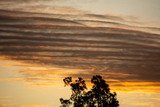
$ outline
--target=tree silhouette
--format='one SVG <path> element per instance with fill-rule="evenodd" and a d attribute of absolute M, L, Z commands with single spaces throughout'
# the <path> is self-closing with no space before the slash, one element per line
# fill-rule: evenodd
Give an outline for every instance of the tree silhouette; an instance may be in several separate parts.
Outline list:
<path fill-rule="evenodd" d="M 67 107 L 71 106 L 76 107 L 119 107 L 119 102 L 116 97 L 117 94 L 115 92 L 111 93 L 109 87 L 109 86 L 103 78 L 99 75 L 96 75 L 91 78 L 91 82 L 93 85 L 91 89 L 92 90 L 87 91 L 87 89 L 86 84 L 84 79 L 80 77 L 78 79 L 73 82 L 72 79 L 72 77 L 67 77 L 63 79 L 65 86 L 70 86 L 72 91 L 72 93 L 70 99 L 66 100 L 65 101 L 62 97 L 61 99 L 60 97 L 61 107 Z"/>

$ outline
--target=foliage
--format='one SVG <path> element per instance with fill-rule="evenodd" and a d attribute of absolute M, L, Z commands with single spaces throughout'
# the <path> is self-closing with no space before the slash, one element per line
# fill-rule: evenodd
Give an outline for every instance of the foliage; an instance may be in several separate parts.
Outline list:
<path fill-rule="evenodd" d="M 93 88 L 92 86 L 91 90 L 87 91 L 87 89 L 86 84 L 84 79 L 80 77 L 78 79 L 73 82 L 72 79 L 72 77 L 67 77 L 63 79 L 65 86 L 70 86 L 72 91 L 72 93 L 70 99 L 66 100 L 65 101 L 62 97 L 61 99 L 60 97 L 61 107 L 68 107 L 73 105 L 73 107 L 119 107 L 119 102 L 116 97 L 117 94 L 115 92 L 111 93 L 109 87 L 109 86 L 103 78 L 99 75 L 96 75 L 92 77 L 91 82 L 93 84 Z"/>

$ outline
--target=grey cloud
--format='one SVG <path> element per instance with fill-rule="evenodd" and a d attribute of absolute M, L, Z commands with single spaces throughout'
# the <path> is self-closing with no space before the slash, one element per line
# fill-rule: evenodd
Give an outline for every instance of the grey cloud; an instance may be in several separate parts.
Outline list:
<path fill-rule="evenodd" d="M 37 17 L 33 16 L 29 18 L 25 17 L 30 13 L 23 13 L 22 16 L 24 17 L 20 17 L 18 13 L 13 17 L 10 11 L 9 15 L 1 10 L 1 14 L 0 18 L 4 20 L 0 22 L 0 55 L 6 56 L 11 59 L 21 61 L 28 63 L 34 63 L 50 65 L 62 67 L 67 68 L 78 68 L 83 69 L 90 72 L 87 76 L 92 75 L 92 68 L 96 68 L 95 72 L 102 74 L 111 79 L 116 79 L 122 81 L 132 80 L 143 81 L 159 81 L 159 75 L 160 66 L 159 68 L 160 58 L 160 35 L 144 32 L 126 29 L 105 27 L 92 27 L 86 26 L 75 20 L 53 18 L 41 17 Z M 107 72 L 112 72 L 113 74 L 108 76 Z M 55 23 L 58 21 L 62 22 L 65 24 Z M 35 22 L 43 22 L 43 25 Z M 86 74 L 80 73 L 77 75 L 84 75 Z M 118 73 L 122 75 L 113 75 Z M 44 14 L 39 14 L 37 15 L 41 16 Z M 21 22 L 21 24 L 17 24 L 17 22 Z M 31 23 L 31 26 L 26 24 Z M 6 23 L 2 22 L 6 20 Z M 124 76 L 123 74 L 129 74 Z"/>
<path fill-rule="evenodd" d="M 113 20 L 124 21 L 124 19 L 118 16 L 105 15 L 91 14 L 86 14 L 86 16 L 94 17 L 99 18 L 102 20 L 103 19 L 112 19 Z"/>

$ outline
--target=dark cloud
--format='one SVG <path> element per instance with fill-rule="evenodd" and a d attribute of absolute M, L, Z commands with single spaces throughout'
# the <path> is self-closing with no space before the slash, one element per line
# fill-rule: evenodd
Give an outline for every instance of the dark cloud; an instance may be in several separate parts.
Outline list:
<path fill-rule="evenodd" d="M 49 17 L 46 16 L 42 18 L 43 14 L 25 13 L 27 12 L 22 13 L 16 12 L 12 13 L 12 11 L 5 11 L 1 10 L 0 21 L 0 55 L 6 56 L 11 59 L 21 61 L 28 63 L 34 63 L 50 65 L 57 66 L 64 68 L 69 68 L 76 69 L 74 68 L 84 69 L 90 73 L 87 74 L 80 73 L 76 75 L 85 75 L 86 77 L 92 75 L 93 71 L 98 74 L 102 74 L 106 77 L 122 81 L 134 81 L 159 81 L 160 61 L 160 35 L 145 32 L 126 29 L 119 28 L 103 27 L 91 27 L 87 25 L 82 24 L 77 20 L 71 18 L 69 19 L 65 17 L 61 18 Z M 104 18 L 103 16 L 99 16 L 94 15 L 94 17 L 100 17 Z M 113 73 L 109 75 L 108 72 Z M 118 24 L 113 22 L 112 24 Z M 72 76 L 76 76 L 75 74 Z"/>
<path fill-rule="evenodd" d="M 93 14 L 87 14 L 85 15 L 91 17 L 100 18 L 101 20 L 104 19 L 109 19 L 113 20 L 124 21 L 124 19 L 118 16 L 105 15 Z"/>

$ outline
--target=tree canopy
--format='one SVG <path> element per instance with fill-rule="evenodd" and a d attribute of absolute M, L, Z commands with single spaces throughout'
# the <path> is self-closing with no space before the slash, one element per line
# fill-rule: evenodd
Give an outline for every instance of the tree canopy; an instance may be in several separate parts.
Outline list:
<path fill-rule="evenodd" d="M 73 81 L 72 82 L 72 77 L 67 77 L 63 79 L 65 86 L 70 86 L 72 91 L 71 97 L 70 98 L 66 100 L 67 99 L 60 98 L 61 106 L 62 107 L 95 107 L 119 107 L 119 102 L 116 97 L 118 95 L 115 92 L 111 93 L 110 90 L 109 86 L 103 78 L 99 75 L 96 75 L 91 78 L 91 82 L 93 85 L 92 87 L 88 92 L 87 87 L 84 79 L 80 77 L 77 80 Z"/>

